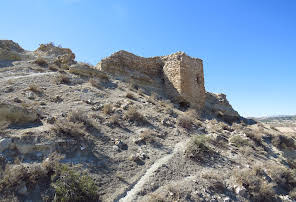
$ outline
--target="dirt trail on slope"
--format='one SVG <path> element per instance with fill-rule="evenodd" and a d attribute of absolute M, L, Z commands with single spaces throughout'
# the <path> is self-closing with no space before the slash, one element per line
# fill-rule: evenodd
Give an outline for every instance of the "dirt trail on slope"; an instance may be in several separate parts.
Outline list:
<path fill-rule="evenodd" d="M 41 76 L 45 75 L 56 74 L 56 72 L 45 72 L 43 73 L 32 73 L 27 75 L 19 76 L 9 76 L 2 79 L 0 77 L 0 82 L 9 80 L 14 79 L 24 78 L 29 77 L 34 77 Z"/>
<path fill-rule="evenodd" d="M 142 189 L 145 183 L 148 182 L 157 170 L 159 168 L 163 165 L 167 163 L 168 161 L 174 157 L 174 155 L 181 151 L 185 149 L 186 144 L 188 143 L 189 139 L 186 139 L 188 140 L 182 141 L 176 144 L 174 149 L 173 152 L 157 160 L 146 172 L 138 181 L 130 186 L 125 192 L 115 199 L 116 202 L 129 202 L 136 201 L 137 195 Z"/>

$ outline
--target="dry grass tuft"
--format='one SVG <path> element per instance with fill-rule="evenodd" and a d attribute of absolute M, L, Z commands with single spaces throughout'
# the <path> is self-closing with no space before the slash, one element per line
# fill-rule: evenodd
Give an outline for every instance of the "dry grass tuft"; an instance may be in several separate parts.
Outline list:
<path fill-rule="evenodd" d="M 109 121 L 111 125 L 115 125 L 120 126 L 120 115 L 118 114 L 113 114 L 109 119 Z"/>
<path fill-rule="evenodd" d="M 250 146 L 250 144 L 249 140 L 244 138 L 239 135 L 234 135 L 236 136 L 232 136 L 230 139 L 230 141 L 234 146 L 239 147 Z"/>
<path fill-rule="evenodd" d="M 48 66 L 48 64 L 46 60 L 43 58 L 39 57 L 33 62 L 36 64 L 42 67 L 44 67 Z"/>
<path fill-rule="evenodd" d="M 63 74 L 60 74 L 56 76 L 55 79 L 56 83 L 59 84 L 71 84 L 71 80 L 70 79 L 67 75 Z"/>
<path fill-rule="evenodd" d="M 31 84 L 28 89 L 29 90 L 37 94 L 42 94 L 43 92 L 43 91 L 40 87 L 35 84 Z"/>
<path fill-rule="evenodd" d="M 145 142 L 152 143 L 153 143 L 157 140 L 155 138 L 156 134 L 151 130 L 146 130 L 144 131 L 139 135 L 140 139 L 141 140 Z"/>
<path fill-rule="evenodd" d="M 83 123 L 75 123 L 68 121 L 64 119 L 60 120 L 57 120 L 54 124 L 52 130 L 53 131 L 55 135 L 60 136 L 67 136 L 80 139 L 81 138 L 83 138 L 85 134 L 84 127 Z"/>
<path fill-rule="evenodd" d="M 274 189 L 273 188 L 274 184 L 267 181 L 266 181 L 264 177 L 265 175 L 264 169 L 260 167 L 256 166 L 252 169 L 236 170 L 234 175 L 237 183 L 246 188 L 249 194 L 252 201 L 277 201 L 277 197 Z"/>
<path fill-rule="evenodd" d="M 278 136 L 273 136 L 272 139 L 272 144 L 276 147 L 280 149 L 296 149 L 296 145 L 294 140 L 293 139 L 293 138 L 285 136 L 286 135 L 276 135 Z"/>
<path fill-rule="evenodd" d="M 15 106 L 4 104 L 0 104 L 0 122 L 5 122 L 19 124 L 26 123 L 30 123 L 34 122 L 38 120 L 38 116 L 36 112 L 32 111 L 28 111 L 26 108 Z"/>
<path fill-rule="evenodd" d="M 193 129 L 194 125 L 194 120 L 190 117 L 184 116 L 180 116 L 177 122 L 178 126 L 179 126 L 189 131 Z"/>
<path fill-rule="evenodd" d="M 148 122 L 146 118 L 140 113 L 139 113 L 135 107 L 129 107 L 129 108 L 125 113 L 125 118 L 130 121 L 133 122 L 137 123 L 138 124 L 146 124 Z"/>
<path fill-rule="evenodd" d="M 97 79 L 93 78 L 91 78 L 90 77 L 89 82 L 93 87 L 100 89 L 102 88 L 101 82 Z"/>
<path fill-rule="evenodd" d="M 106 115 L 111 115 L 109 114 L 113 113 L 113 105 L 111 104 L 105 104 L 103 107 L 103 113 Z"/>
<path fill-rule="evenodd" d="M 136 99 L 133 93 L 129 92 L 126 94 L 127 99 L 128 98 L 134 100 Z"/>

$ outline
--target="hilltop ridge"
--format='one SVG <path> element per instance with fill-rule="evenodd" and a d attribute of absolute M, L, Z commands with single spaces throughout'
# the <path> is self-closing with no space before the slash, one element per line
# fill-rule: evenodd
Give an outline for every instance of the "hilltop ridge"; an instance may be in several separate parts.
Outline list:
<path fill-rule="evenodd" d="M 144 58 L 125 51 L 119 51 L 103 59 L 95 66 L 75 60 L 75 55 L 70 49 L 56 46 L 52 43 L 42 45 L 34 51 L 23 50 L 16 42 L 6 40 L 0 42 L 0 201 L 118 201 L 122 202 L 187 201 L 296 201 L 296 146 L 294 134 L 282 132 L 278 129 L 268 124 L 241 117 L 232 107 L 225 95 L 207 92 L 204 86 L 203 61 L 180 52 L 169 55 Z"/>

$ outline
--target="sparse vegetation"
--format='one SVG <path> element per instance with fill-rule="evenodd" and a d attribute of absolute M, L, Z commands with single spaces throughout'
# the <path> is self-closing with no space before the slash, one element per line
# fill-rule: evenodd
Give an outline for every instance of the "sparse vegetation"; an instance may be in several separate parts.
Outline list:
<path fill-rule="evenodd" d="M 113 114 L 109 119 L 109 121 L 111 125 L 115 125 L 120 126 L 120 115 L 118 114 Z"/>
<path fill-rule="evenodd" d="M 277 201 L 277 197 L 274 189 L 273 188 L 274 184 L 270 183 L 264 179 L 265 174 L 264 170 L 260 167 L 254 167 L 253 169 L 237 170 L 235 173 L 236 182 L 240 184 L 241 186 L 245 187 L 250 195 L 251 200 L 256 201 Z"/>
<path fill-rule="evenodd" d="M 151 143 L 155 142 L 156 139 L 155 138 L 156 135 L 155 134 L 152 130 L 146 130 L 142 132 L 139 136 L 141 141 L 142 141 L 146 142 Z"/>
<path fill-rule="evenodd" d="M 179 126 L 189 131 L 193 129 L 194 124 L 194 120 L 190 117 L 186 116 L 180 116 L 177 123 L 178 125 Z"/>
<path fill-rule="evenodd" d="M 103 107 L 103 113 L 106 115 L 110 115 L 113 111 L 113 105 L 111 104 L 105 104 Z"/>
<path fill-rule="evenodd" d="M 27 110 L 26 108 L 15 106 L 3 104 L 0 104 L 0 122 L 4 121 L 5 122 L 17 124 L 26 123 L 30 123 L 34 122 L 38 120 L 38 116 L 36 112 Z"/>
<path fill-rule="evenodd" d="M 132 99 L 134 100 L 135 98 L 134 94 L 130 92 L 129 91 L 126 95 L 127 98 Z"/>
<path fill-rule="evenodd" d="M 48 64 L 46 60 L 43 58 L 39 57 L 33 62 L 36 64 L 42 67 L 44 67 L 48 66 Z"/>
<path fill-rule="evenodd" d="M 51 184 L 55 190 L 56 201 L 98 201 L 100 197 L 99 196 L 98 191 L 99 189 L 95 182 L 90 176 L 86 174 L 82 174 L 76 171 L 75 171 L 68 166 L 64 164 L 58 164 L 58 165 L 55 170 L 55 174 L 51 178 L 55 181 Z M 58 178 L 57 181 L 53 179 Z"/>
<path fill-rule="evenodd" d="M 100 89 L 102 88 L 102 86 L 99 80 L 98 80 L 94 78 L 90 78 L 89 81 L 90 84 L 94 87 Z"/>
<path fill-rule="evenodd" d="M 59 84 L 70 84 L 71 82 L 70 78 L 65 74 L 60 74 L 56 76 L 55 79 L 56 83 Z"/>
<path fill-rule="evenodd" d="M 244 138 L 239 135 L 234 135 L 236 136 L 232 136 L 230 139 L 230 142 L 237 147 L 249 146 L 250 144 L 248 140 L 249 139 Z"/>
<path fill-rule="evenodd" d="M 188 144 L 185 153 L 186 157 L 195 160 L 200 161 L 204 161 L 210 155 L 214 153 L 212 149 L 211 149 L 209 145 L 210 139 L 208 136 L 204 135 L 197 135 L 199 136 L 194 136 Z"/>
<path fill-rule="evenodd" d="M 272 144 L 276 147 L 280 149 L 296 149 L 296 145 L 294 140 L 293 139 L 293 138 L 285 136 L 286 135 L 277 135 L 272 137 Z"/>
<path fill-rule="evenodd" d="M 35 84 L 31 84 L 31 86 L 30 84 L 28 90 L 29 90 L 35 93 L 40 95 L 41 93 L 42 95 L 43 91 L 39 86 Z"/>
<path fill-rule="evenodd" d="M 138 124 L 146 124 L 148 122 L 146 118 L 139 112 L 137 110 L 135 107 L 129 107 L 129 108 L 125 113 L 125 118 L 130 121 L 133 122 L 137 123 Z"/>

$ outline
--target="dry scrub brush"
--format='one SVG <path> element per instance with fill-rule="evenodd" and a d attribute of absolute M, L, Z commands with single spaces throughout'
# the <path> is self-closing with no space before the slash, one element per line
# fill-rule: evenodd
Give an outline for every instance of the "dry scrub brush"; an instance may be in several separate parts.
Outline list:
<path fill-rule="evenodd" d="M 130 121 L 140 125 L 147 124 L 148 122 L 146 118 L 139 112 L 138 112 L 136 108 L 131 106 L 125 113 L 125 118 Z"/>

